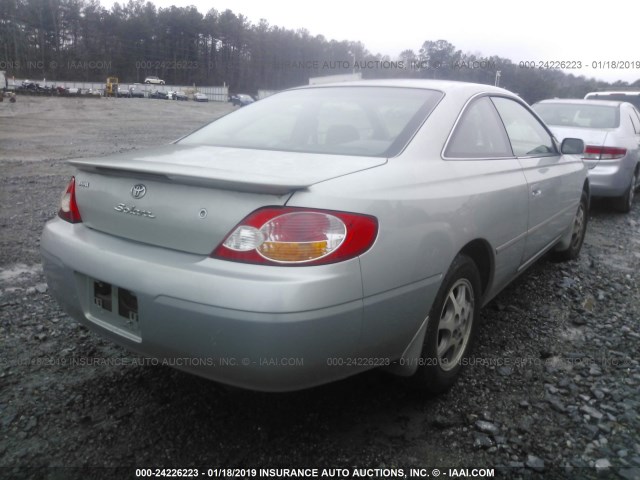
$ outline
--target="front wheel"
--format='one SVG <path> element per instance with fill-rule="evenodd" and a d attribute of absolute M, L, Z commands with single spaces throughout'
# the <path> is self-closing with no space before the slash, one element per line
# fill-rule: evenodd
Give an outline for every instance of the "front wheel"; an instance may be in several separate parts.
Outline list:
<path fill-rule="evenodd" d="M 564 250 L 558 250 L 551 253 L 554 261 L 568 261 L 576 259 L 578 257 L 585 238 L 588 220 L 588 216 L 589 200 L 587 192 L 583 190 L 581 196 L 580 202 L 572 223 L 572 233 L 569 247 Z"/>
<path fill-rule="evenodd" d="M 454 260 L 445 277 L 431 308 L 421 356 L 420 365 L 412 378 L 415 385 L 422 390 L 435 394 L 441 393 L 451 388 L 468 356 L 476 334 L 481 300 L 481 284 L 479 271 L 475 263 L 467 255 L 459 254 Z"/>

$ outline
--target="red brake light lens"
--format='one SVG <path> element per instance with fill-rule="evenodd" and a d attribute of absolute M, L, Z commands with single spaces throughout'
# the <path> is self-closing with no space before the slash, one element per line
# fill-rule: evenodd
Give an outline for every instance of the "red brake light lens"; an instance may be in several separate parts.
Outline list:
<path fill-rule="evenodd" d="M 627 150 L 623 148 L 598 146 L 588 145 L 585 148 L 583 155 L 583 159 L 588 160 L 605 160 L 621 158 L 625 156 L 627 152 Z"/>
<path fill-rule="evenodd" d="M 378 225 L 374 217 L 352 213 L 285 207 L 268 207 L 253 212 L 239 224 L 210 255 L 215 258 L 240 262 L 276 265 L 318 265 L 338 262 L 358 256 L 370 248 L 376 238 Z"/>
<path fill-rule="evenodd" d="M 77 205 L 75 193 L 75 177 L 72 177 L 60 201 L 60 208 L 58 213 L 59 217 L 71 223 L 81 223 L 82 219 Z"/>

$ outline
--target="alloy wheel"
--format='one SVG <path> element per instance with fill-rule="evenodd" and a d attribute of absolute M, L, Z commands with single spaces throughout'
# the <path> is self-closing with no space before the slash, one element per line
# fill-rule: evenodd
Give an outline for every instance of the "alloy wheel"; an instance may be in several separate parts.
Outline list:
<path fill-rule="evenodd" d="M 470 337 L 474 315 L 475 302 L 472 284 L 465 278 L 461 278 L 452 286 L 447 295 L 439 318 L 437 348 L 437 355 L 440 366 L 444 371 L 448 371 L 456 367 L 464 354 Z"/>

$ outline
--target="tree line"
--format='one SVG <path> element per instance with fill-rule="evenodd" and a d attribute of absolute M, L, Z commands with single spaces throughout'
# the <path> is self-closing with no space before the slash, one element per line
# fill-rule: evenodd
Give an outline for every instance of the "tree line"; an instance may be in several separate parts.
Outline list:
<path fill-rule="evenodd" d="M 157 8 L 153 3 L 140 0 L 130 0 L 125 4 L 117 3 L 109 10 L 101 6 L 98 0 L 1 0 L 0 5 L 0 70 L 6 70 L 9 76 L 62 83 L 66 81 L 105 81 L 107 76 L 116 76 L 124 83 L 142 82 L 146 76 L 155 75 L 175 85 L 228 85 L 232 92 L 255 93 L 258 89 L 279 90 L 308 83 L 310 77 L 360 72 L 364 78 L 439 78 L 493 84 L 497 82 L 530 102 L 551 97 L 581 97 L 595 89 L 630 86 L 625 82 L 610 83 L 565 73 L 558 69 L 524 65 L 501 57 L 462 52 L 446 40 L 426 41 L 417 51 L 405 50 L 396 58 L 370 53 L 361 42 L 328 40 L 322 35 L 313 36 L 305 29 L 292 30 L 270 25 L 265 19 L 253 25 L 244 15 L 227 10 L 222 12 L 212 9 L 203 15 L 194 7 Z M 631 86 L 640 87 L 640 79 Z"/>

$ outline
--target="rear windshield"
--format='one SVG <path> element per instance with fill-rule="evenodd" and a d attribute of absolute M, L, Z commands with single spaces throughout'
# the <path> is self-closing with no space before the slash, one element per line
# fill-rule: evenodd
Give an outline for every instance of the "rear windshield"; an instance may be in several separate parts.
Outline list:
<path fill-rule="evenodd" d="M 401 151 L 444 94 L 433 90 L 387 87 L 322 87 L 287 91 L 268 97 L 221 118 L 184 138 L 179 143 L 297 152 L 387 157 L 395 155 Z"/>
<path fill-rule="evenodd" d="M 621 92 L 610 93 L 606 92 L 598 92 L 596 93 L 590 93 L 585 96 L 585 99 L 594 100 L 620 101 L 632 103 L 636 108 L 640 109 L 640 93 L 635 92 L 631 92 L 627 93 Z"/>
<path fill-rule="evenodd" d="M 541 103 L 533 106 L 534 109 L 543 120 L 549 125 L 602 129 L 603 128 L 617 128 L 619 125 L 619 107 L 593 104 L 553 103 Z"/>

